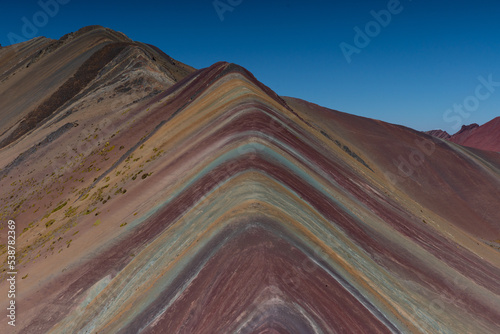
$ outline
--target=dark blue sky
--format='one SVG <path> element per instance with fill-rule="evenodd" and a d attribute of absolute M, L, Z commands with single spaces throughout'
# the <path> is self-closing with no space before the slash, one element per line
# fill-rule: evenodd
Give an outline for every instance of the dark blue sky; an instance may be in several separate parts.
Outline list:
<path fill-rule="evenodd" d="M 213 0 L 161 1 L 134 1 L 58 0 L 61 4 L 53 17 L 40 13 L 44 10 L 38 1 L 7 2 L 3 4 L 0 16 L 0 44 L 8 45 L 15 35 L 23 37 L 24 22 L 36 23 L 36 35 L 56 38 L 87 25 L 97 24 L 121 31 L 133 39 L 156 45 L 172 57 L 197 68 L 205 67 L 222 60 L 238 63 L 253 72 L 257 78 L 281 95 L 298 97 L 334 109 L 404 125 L 420 130 L 441 128 L 453 133 L 463 124 L 476 123 L 482 124 L 500 114 L 500 4 L 494 0 L 456 1 L 393 0 L 387 1 L 323 1 L 319 0 L 299 1 L 217 0 L 219 12 L 215 9 Z M 383 25 L 375 21 L 372 11 L 380 14 Z M 356 26 L 364 35 L 356 39 Z M 341 45 L 350 54 L 345 58 Z M 45 4 L 57 0 L 41 0 Z"/>

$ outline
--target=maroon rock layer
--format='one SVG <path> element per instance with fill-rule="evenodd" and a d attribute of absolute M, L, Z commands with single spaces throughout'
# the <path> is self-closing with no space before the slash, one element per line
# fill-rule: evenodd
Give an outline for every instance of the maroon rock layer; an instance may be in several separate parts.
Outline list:
<path fill-rule="evenodd" d="M 449 140 L 453 142 L 464 146 L 476 148 L 489 151 L 500 152 L 500 117 L 496 117 L 490 121 L 480 126 L 476 124 L 472 124 L 467 126 L 463 126 L 461 130 L 452 136 Z"/>
<path fill-rule="evenodd" d="M 456 133 L 450 136 L 446 131 L 438 130 L 425 131 L 425 133 L 434 137 L 448 140 L 457 144 L 468 147 L 495 152 L 500 152 L 500 117 L 496 117 L 490 121 L 480 126 L 475 123 L 468 125 L 463 125 L 461 129 Z"/>
<path fill-rule="evenodd" d="M 0 139 L 6 141 L 0 152 L 0 252 L 7 253 L 4 220 L 15 219 L 17 228 L 18 286 L 18 333 L 421 333 L 496 333 L 500 325 L 500 155 L 494 152 L 467 148 L 405 127 L 334 111 L 296 98 L 280 97 L 241 66 L 222 61 L 199 71 L 175 61 L 155 47 L 132 41 L 122 34 L 100 27 L 88 27 L 55 41 L 37 38 L 0 54 L 1 84 Z M 36 82 L 47 83 L 26 102 L 17 99 L 30 93 L 33 87 L 15 86 L 35 74 L 43 75 Z M 2 266 L 0 290 L 6 289 L 7 261 Z M 5 322 L 0 322 L 0 333 L 12 330 Z M 473 136 L 481 127 L 462 131 Z M 7 302 L 2 291 L 1 308 Z"/>

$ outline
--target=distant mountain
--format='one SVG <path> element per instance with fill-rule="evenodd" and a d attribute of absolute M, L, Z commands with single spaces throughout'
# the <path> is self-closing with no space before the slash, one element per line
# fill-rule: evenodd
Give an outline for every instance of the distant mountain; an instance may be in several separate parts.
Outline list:
<path fill-rule="evenodd" d="M 426 133 L 435 137 L 448 140 L 457 144 L 465 146 L 489 151 L 500 152 L 500 117 L 496 117 L 490 121 L 480 126 L 475 123 L 468 125 L 463 125 L 461 129 L 456 133 L 450 136 L 446 131 L 436 130 L 426 131 Z"/>
<path fill-rule="evenodd" d="M 8 326 L 4 312 L 0 333 L 190 333 L 497 333 L 500 326 L 500 155 L 494 152 L 468 149 L 409 128 L 325 108 L 297 98 L 279 96 L 242 66 L 222 61 L 198 70 L 173 59 L 153 46 L 131 40 L 121 33 L 92 25 L 55 41 L 42 37 L 0 49 L 0 254 L 4 258 L 0 271 L 0 291 L 6 308 L 9 272 L 7 235 L 13 219 L 16 223 L 16 328 Z M 464 129 L 462 136 L 492 139 L 499 123 Z"/>
<path fill-rule="evenodd" d="M 472 124 L 468 126 L 463 126 L 461 130 L 452 136 L 451 135 L 450 141 L 454 142 L 461 145 L 491 151 L 500 152 L 500 117 L 496 117 L 490 121 L 480 126 L 476 124 Z"/>
<path fill-rule="evenodd" d="M 446 131 L 440 130 L 429 130 L 431 131 L 426 131 L 425 133 L 438 138 L 445 139 L 449 139 L 450 137 L 450 136 Z"/>

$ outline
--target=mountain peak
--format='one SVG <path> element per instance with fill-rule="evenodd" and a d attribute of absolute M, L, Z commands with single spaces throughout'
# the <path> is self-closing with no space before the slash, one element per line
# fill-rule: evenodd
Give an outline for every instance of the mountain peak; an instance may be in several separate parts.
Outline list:
<path fill-rule="evenodd" d="M 245 68 L 225 61 L 197 70 L 166 55 L 156 47 L 136 41 L 110 29 L 90 25 L 55 41 L 42 38 L 26 42 L 15 54 L 0 50 L 0 171 L 0 230 L 15 230 L 18 277 L 16 304 L 24 305 L 15 322 L 19 333 L 271 333 L 334 333 L 442 332 L 498 332 L 500 295 L 498 250 L 500 246 L 499 213 L 500 155 L 483 151 L 462 149 L 409 128 L 325 108 L 300 99 L 280 97 Z M 461 133 L 484 134 L 483 139 L 499 133 L 497 121 Z M 0 280 L 5 281 L 10 265 L 5 260 L 0 269 Z M 1 322 L 0 332 L 13 332 L 6 320 Z M 7 237 L 0 249 L 7 253 Z"/>
<path fill-rule="evenodd" d="M 17 51 L 4 56 L 7 61 L 0 63 L 0 82 L 3 86 L 3 91 L 16 92 L 9 94 L 14 98 L 10 98 L 5 95 L 0 99 L 0 106 L 2 121 L 0 125 L 0 148 L 12 143 L 31 131 L 41 126 L 59 110 L 70 103 L 80 94 L 89 94 L 91 90 L 96 88 L 90 84 L 100 81 L 102 86 L 113 85 L 111 78 L 117 76 L 114 80 L 129 80 L 123 85 L 131 89 L 134 83 L 142 85 L 144 90 L 149 85 L 152 91 L 165 89 L 194 71 L 193 68 L 173 59 L 157 49 L 142 43 L 133 41 L 121 33 L 99 26 L 89 26 L 65 35 L 56 41 L 38 38 L 22 43 L 26 44 Z M 51 86 L 43 85 L 47 81 L 52 82 Z M 14 88 L 22 82 L 22 88 Z M 131 80 L 136 75 L 142 77 Z"/>
<path fill-rule="evenodd" d="M 451 137 L 446 131 L 440 130 L 432 130 L 423 132 L 434 137 L 444 139 L 448 139 Z"/>
<path fill-rule="evenodd" d="M 480 126 L 476 123 L 471 123 L 473 124 L 466 125 L 462 125 L 461 129 L 456 133 L 453 135 L 458 135 L 464 133 L 464 132 L 473 130 L 479 127 Z"/>
<path fill-rule="evenodd" d="M 500 117 L 496 117 L 490 121 L 480 126 L 476 122 L 468 125 L 462 125 L 461 129 L 453 135 L 449 135 L 446 131 L 438 130 L 433 130 L 425 132 L 426 133 L 437 138 L 446 139 L 457 144 L 469 147 L 496 152 L 500 152 Z"/>

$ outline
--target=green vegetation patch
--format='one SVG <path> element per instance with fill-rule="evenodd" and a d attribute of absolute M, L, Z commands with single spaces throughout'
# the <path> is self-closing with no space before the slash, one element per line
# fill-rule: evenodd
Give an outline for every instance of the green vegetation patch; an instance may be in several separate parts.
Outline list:
<path fill-rule="evenodd" d="M 59 204 L 56 208 L 52 210 L 52 213 L 56 212 L 63 208 L 65 205 L 66 207 L 67 202 L 62 202 L 64 203 Z"/>

